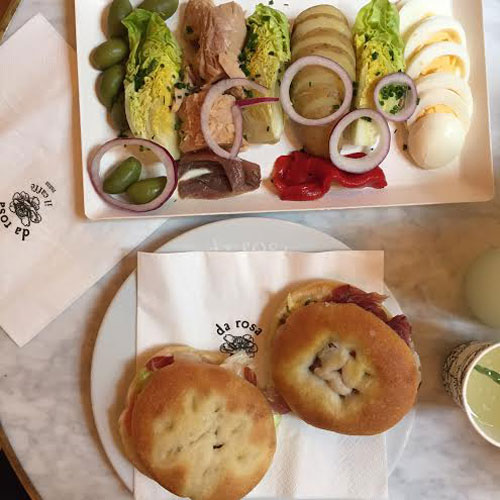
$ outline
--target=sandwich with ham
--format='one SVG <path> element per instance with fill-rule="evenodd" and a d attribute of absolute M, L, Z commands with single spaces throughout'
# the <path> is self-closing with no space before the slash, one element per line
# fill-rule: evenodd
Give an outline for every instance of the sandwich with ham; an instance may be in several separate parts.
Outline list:
<path fill-rule="evenodd" d="M 135 377 L 128 392 L 126 406 L 119 420 L 120 433 L 125 453 L 136 468 L 176 495 L 198 500 L 240 499 L 257 485 L 270 466 L 276 447 L 275 423 L 271 407 L 261 391 L 256 386 L 256 376 L 246 355 L 237 354 L 231 357 L 220 352 L 202 351 L 185 346 L 168 346 L 151 358 Z"/>
<path fill-rule="evenodd" d="M 420 361 L 413 344 L 410 324 L 404 315 L 394 316 L 382 305 L 386 297 L 376 293 L 368 293 L 350 285 L 332 281 L 317 281 L 298 288 L 290 293 L 275 315 L 273 329 L 271 372 L 275 387 L 291 410 L 307 423 L 320 428 L 350 435 L 369 435 L 384 432 L 399 422 L 413 407 L 420 382 Z"/>

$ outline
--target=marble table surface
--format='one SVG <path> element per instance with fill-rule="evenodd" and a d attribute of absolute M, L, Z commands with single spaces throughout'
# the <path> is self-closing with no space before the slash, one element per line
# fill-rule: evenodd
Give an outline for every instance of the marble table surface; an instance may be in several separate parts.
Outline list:
<path fill-rule="evenodd" d="M 485 204 L 381 209 L 281 215 L 280 218 L 303 223 L 335 236 L 354 249 L 383 249 L 386 253 L 386 280 L 414 324 L 416 342 L 422 358 L 425 380 L 420 392 L 415 426 L 408 445 L 397 468 L 390 478 L 390 494 L 393 499 L 458 499 L 492 500 L 500 495 L 500 451 L 478 437 L 460 410 L 456 408 L 441 386 L 440 369 L 446 355 L 454 345 L 469 339 L 500 339 L 500 333 L 481 326 L 470 317 L 463 302 L 461 282 L 466 265 L 479 253 L 491 246 L 500 246 L 500 203 L 498 198 Z M 114 473 L 99 443 L 92 417 L 89 394 L 90 360 L 99 325 L 112 298 L 126 277 L 135 267 L 136 259 L 134 251 L 59 317 L 41 334 L 23 349 L 17 348 L 0 329 L 0 417 L 5 436 L 17 458 L 19 473 L 31 482 L 31 493 L 46 500 L 127 499 L 132 497 Z M 500 163 L 500 74 L 498 53 L 500 49 L 500 0 L 484 0 L 491 108 L 493 148 L 495 164 Z M 10 34 L 38 12 L 42 12 L 74 48 L 75 44 L 73 0 L 23 0 L 10 28 Z M 150 251 L 184 231 L 218 218 L 188 218 L 166 222 L 140 249 Z"/>

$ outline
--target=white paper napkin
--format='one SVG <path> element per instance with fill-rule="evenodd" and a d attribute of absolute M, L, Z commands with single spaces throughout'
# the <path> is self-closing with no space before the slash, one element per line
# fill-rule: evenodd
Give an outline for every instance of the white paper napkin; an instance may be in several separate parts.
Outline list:
<path fill-rule="evenodd" d="M 345 281 L 367 290 L 383 293 L 383 252 L 338 251 L 321 253 L 255 252 L 232 253 L 228 252 L 163 254 L 140 253 L 138 260 L 137 353 L 169 343 L 184 343 L 203 349 L 219 349 L 230 335 L 239 336 L 250 333 L 259 348 L 256 358 L 258 377 L 260 381 L 266 353 L 267 325 L 274 314 L 276 305 L 286 296 L 286 289 L 305 280 L 327 278 Z M 387 475 L 385 439 L 383 435 L 368 437 L 352 437 L 335 434 L 311 427 L 290 415 L 285 415 L 278 429 L 278 447 L 272 466 L 260 484 L 249 494 L 248 498 L 341 499 L 362 498 L 385 498 L 387 494 Z M 140 473 L 135 471 L 135 500 L 161 500 L 177 498 Z"/>
<path fill-rule="evenodd" d="M 104 223 L 89 222 L 83 215 L 79 122 L 76 88 L 76 64 L 74 52 L 42 16 L 38 14 L 0 47 L 0 148 L 1 156 L 0 209 L 0 324 L 18 345 L 24 345 L 160 225 L 161 221 L 141 221 Z"/>

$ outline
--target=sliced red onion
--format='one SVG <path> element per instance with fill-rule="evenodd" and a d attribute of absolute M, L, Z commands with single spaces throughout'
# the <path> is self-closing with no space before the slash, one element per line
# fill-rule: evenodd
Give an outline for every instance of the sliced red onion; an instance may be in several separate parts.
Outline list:
<path fill-rule="evenodd" d="M 212 86 L 206 96 L 201 109 L 201 127 L 203 135 L 208 147 L 217 155 L 223 158 L 230 159 L 236 158 L 242 143 L 243 137 L 243 129 L 241 111 L 238 106 L 233 106 L 232 111 L 233 118 L 235 121 L 235 138 L 230 152 L 221 147 L 211 136 L 209 123 L 210 113 L 214 104 L 216 99 L 230 89 L 236 87 L 249 87 L 264 95 L 269 89 L 252 81 L 244 78 L 235 78 L 221 81 Z M 238 125 L 239 116 L 241 119 L 241 129 Z M 239 110 L 239 115 L 235 110 Z"/>
<path fill-rule="evenodd" d="M 243 143 L 243 117 L 241 109 L 237 105 L 233 105 L 231 110 L 232 114 L 235 131 L 235 137 L 230 153 L 229 153 L 231 158 L 235 158 L 237 157 Z"/>
<path fill-rule="evenodd" d="M 412 78 L 405 73 L 397 72 L 386 76 L 380 80 L 375 89 L 374 94 L 374 100 L 377 109 L 387 121 L 402 122 L 408 120 L 414 112 L 417 106 L 417 101 L 418 99 L 416 86 Z M 410 87 L 404 100 L 405 104 L 403 108 L 395 114 L 387 113 L 379 103 L 381 90 L 385 87 L 392 84 L 399 85 L 405 85 Z"/>
<path fill-rule="evenodd" d="M 279 102 L 280 99 L 276 97 L 260 97 L 262 98 L 257 98 L 245 99 L 236 101 L 236 105 L 241 108 L 244 108 L 256 105 L 263 104 L 270 104 L 275 102 Z"/>
<path fill-rule="evenodd" d="M 330 157 L 332 163 L 340 169 L 346 172 L 357 174 L 365 173 L 380 165 L 389 153 L 391 141 L 391 133 L 387 122 L 383 116 L 377 111 L 369 109 L 360 109 L 351 112 L 342 118 L 335 127 L 332 132 L 329 143 Z M 339 151 L 339 142 L 345 130 L 355 121 L 362 118 L 367 118 L 375 122 L 378 126 L 380 135 L 378 143 L 374 150 L 362 158 L 349 158 L 342 155 Z"/>
<path fill-rule="evenodd" d="M 307 56 L 296 60 L 286 71 L 282 80 L 280 94 L 281 103 L 285 112 L 293 121 L 306 126 L 323 126 L 332 123 L 347 113 L 350 107 L 353 96 L 353 84 L 347 72 L 337 63 L 325 57 L 319 56 Z M 309 66 L 320 66 L 331 70 L 337 74 L 341 79 L 344 85 L 344 100 L 338 109 L 333 113 L 323 118 L 317 119 L 308 119 L 298 114 L 295 110 L 291 101 L 290 94 L 290 88 L 293 80 L 297 73 Z"/>
<path fill-rule="evenodd" d="M 90 179 L 94 188 L 101 198 L 108 203 L 113 206 L 120 209 L 135 212 L 148 212 L 156 209 L 160 207 L 171 197 L 175 190 L 177 185 L 177 169 L 175 161 L 167 150 L 156 143 L 145 139 L 133 138 L 124 138 L 109 141 L 100 147 L 91 159 L 90 157 L 88 168 Z M 151 150 L 165 167 L 167 180 L 165 187 L 159 196 L 147 204 L 138 205 L 119 200 L 104 192 L 103 187 L 103 183 L 100 174 L 100 169 L 102 158 L 107 152 L 116 147 L 125 146 L 142 146 Z"/>

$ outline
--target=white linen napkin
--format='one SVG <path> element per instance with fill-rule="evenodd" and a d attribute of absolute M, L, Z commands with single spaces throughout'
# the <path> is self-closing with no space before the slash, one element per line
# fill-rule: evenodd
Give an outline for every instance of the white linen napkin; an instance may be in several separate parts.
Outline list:
<path fill-rule="evenodd" d="M 159 254 L 140 253 L 138 259 L 137 350 L 139 354 L 150 348 L 170 343 L 188 344 L 201 349 L 218 349 L 233 336 L 251 335 L 259 349 L 256 355 L 257 374 L 260 381 L 264 372 L 258 368 L 265 365 L 267 327 L 277 305 L 286 295 L 286 290 L 306 280 L 322 278 L 345 281 L 369 291 L 383 293 L 383 252 L 336 251 L 321 253 L 255 252 L 232 253 L 228 252 Z M 285 415 L 278 429 L 278 447 L 272 466 L 260 484 L 247 497 L 266 499 L 275 498 L 316 499 L 387 498 L 387 476 L 385 436 L 357 437 L 344 436 L 311 427 L 291 415 Z M 178 498 L 135 470 L 135 500 L 159 500 Z"/>
<path fill-rule="evenodd" d="M 43 16 L 37 15 L 0 47 L 0 149 L 2 157 L 0 192 L 0 325 L 20 347 L 31 339 L 160 225 L 162 221 L 90 222 L 83 216 L 83 206 L 75 54 Z"/>

